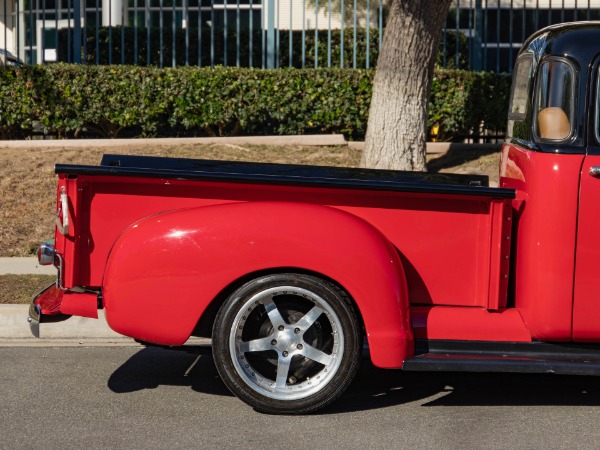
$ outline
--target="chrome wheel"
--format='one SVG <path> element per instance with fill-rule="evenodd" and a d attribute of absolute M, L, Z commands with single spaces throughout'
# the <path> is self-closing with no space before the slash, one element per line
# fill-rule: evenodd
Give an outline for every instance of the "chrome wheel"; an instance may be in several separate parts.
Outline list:
<path fill-rule="evenodd" d="M 305 413 L 321 408 L 337 398 L 351 382 L 356 372 L 360 358 L 361 334 L 353 307 L 346 293 L 336 286 L 326 281 L 312 276 L 296 274 L 276 274 L 262 277 L 245 284 L 230 296 L 217 315 L 213 333 L 213 354 L 219 374 L 232 392 L 258 410 L 271 413 Z"/>
<path fill-rule="evenodd" d="M 343 346 L 344 338 L 340 321 L 333 310 L 321 297 L 310 291 L 292 286 L 282 286 L 266 290 L 255 295 L 246 302 L 235 317 L 230 336 L 231 355 L 235 367 L 244 382 L 258 392 L 270 398 L 291 400 L 306 397 L 321 389 L 322 385 L 330 381 L 338 369 L 343 356 Z"/>

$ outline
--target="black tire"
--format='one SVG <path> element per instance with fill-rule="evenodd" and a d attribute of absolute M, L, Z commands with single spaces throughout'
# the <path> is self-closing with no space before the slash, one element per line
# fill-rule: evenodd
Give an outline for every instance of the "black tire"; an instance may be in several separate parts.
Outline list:
<path fill-rule="evenodd" d="M 362 339 L 358 320 L 353 306 L 345 292 L 335 285 L 317 277 L 300 274 L 287 273 L 263 276 L 248 282 L 238 289 L 225 301 L 216 318 L 213 331 L 213 355 L 217 369 L 222 379 L 231 392 L 258 411 L 273 414 L 305 414 L 321 409 L 338 398 L 351 383 L 359 367 Z"/>

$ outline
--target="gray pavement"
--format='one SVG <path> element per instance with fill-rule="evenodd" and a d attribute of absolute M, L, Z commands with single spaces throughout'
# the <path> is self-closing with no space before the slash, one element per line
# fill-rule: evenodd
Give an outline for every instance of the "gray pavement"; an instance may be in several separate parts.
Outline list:
<path fill-rule="evenodd" d="M 230 394 L 220 380 L 210 356 L 152 348 L 86 348 L 0 348 L 0 448 L 14 449 L 29 448 L 93 449 L 266 448 L 314 449 L 319 448 L 440 448 L 444 449 L 465 448 L 597 448 L 600 434 L 597 424 L 600 413 L 600 378 L 540 375 L 432 373 L 421 374 L 379 370 L 364 363 L 355 382 L 341 399 L 320 414 L 299 417 L 269 416 L 257 413 Z"/>

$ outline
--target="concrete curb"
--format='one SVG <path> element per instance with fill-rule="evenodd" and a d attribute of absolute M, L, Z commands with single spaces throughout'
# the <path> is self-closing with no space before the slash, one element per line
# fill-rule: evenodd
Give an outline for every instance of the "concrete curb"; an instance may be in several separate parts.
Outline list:
<path fill-rule="evenodd" d="M 347 142 L 342 134 L 331 134 L 329 135 L 301 135 L 279 136 L 254 136 L 202 138 L 163 138 L 141 139 L 92 139 L 70 140 L 34 140 L 0 141 L 0 148 L 10 148 L 14 149 L 43 147 L 76 149 L 97 148 L 124 148 L 134 146 L 188 145 L 226 144 L 235 145 L 290 145 L 313 146 L 345 146 Z"/>
<path fill-rule="evenodd" d="M 40 338 L 34 338 L 31 334 L 27 320 L 30 305 L 0 304 L 0 347 L 13 346 L 25 347 L 33 346 L 140 346 L 140 344 L 128 337 L 123 336 L 111 330 L 106 321 L 103 310 L 99 310 L 99 319 L 93 319 L 74 316 L 62 322 L 46 323 L 40 323 Z M 211 339 L 192 337 L 186 342 L 186 346 L 211 345 Z"/>
<path fill-rule="evenodd" d="M 113 341 L 120 341 L 124 339 L 131 340 L 120 335 L 111 330 L 106 322 L 104 315 L 104 311 L 100 310 L 98 319 L 92 319 L 80 317 L 72 317 L 62 322 L 46 323 L 40 323 L 40 340 L 102 339 Z M 0 340 L 16 339 L 20 340 L 27 339 L 33 339 L 27 321 L 29 305 L 17 304 L 0 304 Z"/>
<path fill-rule="evenodd" d="M 66 148 L 73 149 L 100 148 L 122 148 L 142 146 L 178 145 L 207 145 L 211 144 L 234 145 L 271 145 L 275 146 L 284 145 L 317 146 L 347 146 L 354 149 L 363 150 L 365 145 L 363 141 L 347 141 L 342 134 L 329 134 L 327 135 L 298 135 L 276 136 L 247 136 L 225 137 L 195 138 L 163 138 L 141 139 L 92 139 L 70 140 L 50 140 L 38 139 L 34 140 L 0 141 L 0 148 L 16 149 L 29 148 L 54 148 L 61 149 Z M 434 142 L 426 142 L 426 150 L 427 154 L 441 154 L 451 150 L 480 149 L 500 150 L 501 144 L 477 144 Z"/>
<path fill-rule="evenodd" d="M 56 275 L 57 271 L 54 266 L 40 266 L 36 257 L 0 257 L 0 275 L 12 274 L 21 275 Z"/>

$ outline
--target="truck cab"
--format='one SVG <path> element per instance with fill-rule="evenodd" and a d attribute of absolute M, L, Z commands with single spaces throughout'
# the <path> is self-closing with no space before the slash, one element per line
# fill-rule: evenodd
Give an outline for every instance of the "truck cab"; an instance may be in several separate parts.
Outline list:
<path fill-rule="evenodd" d="M 600 197 L 600 128 L 599 116 L 600 48 L 594 44 L 600 39 L 599 23 L 584 22 L 558 25 L 541 30 L 525 43 L 516 59 L 508 117 L 507 139 L 503 147 L 500 171 L 500 186 L 515 189 L 517 196 L 514 203 L 515 219 L 511 280 L 513 301 L 531 332 L 534 339 L 544 341 L 600 342 L 600 322 L 595 318 L 600 311 L 598 267 L 600 248 L 595 232 L 600 214 L 597 204 Z"/>

